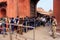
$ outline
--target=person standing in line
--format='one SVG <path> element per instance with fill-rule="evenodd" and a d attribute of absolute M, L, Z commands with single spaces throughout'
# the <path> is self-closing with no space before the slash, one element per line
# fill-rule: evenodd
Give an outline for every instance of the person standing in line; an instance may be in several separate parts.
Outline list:
<path fill-rule="evenodd" d="M 43 15 L 42 19 L 42 23 L 45 28 L 46 20 L 46 19 Z"/>
<path fill-rule="evenodd" d="M 23 35 L 23 27 L 22 26 L 18 26 L 18 31 L 16 32 L 20 34 Z M 19 18 L 19 25 L 23 25 L 23 18 Z"/>
<path fill-rule="evenodd" d="M 14 23 L 16 23 L 18 25 L 19 20 L 19 16 L 17 16 L 14 21 Z M 17 30 L 18 26 L 17 27 L 15 24 L 15 30 Z"/>
<path fill-rule="evenodd" d="M 11 30 L 13 34 L 14 31 L 14 25 L 11 25 Z M 10 23 L 13 24 L 14 24 L 14 18 L 9 19 L 11 20 Z"/>
<path fill-rule="evenodd" d="M 2 31 L 2 22 L 0 17 L 0 34 L 3 34 L 1 33 Z"/>
<path fill-rule="evenodd" d="M 5 18 L 2 18 L 2 22 L 3 32 L 4 34 L 8 34 L 6 32 L 6 22 Z"/>

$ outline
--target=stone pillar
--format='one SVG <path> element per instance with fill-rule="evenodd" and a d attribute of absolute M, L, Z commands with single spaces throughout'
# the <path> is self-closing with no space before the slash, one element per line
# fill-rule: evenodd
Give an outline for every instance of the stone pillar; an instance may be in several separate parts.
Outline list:
<path fill-rule="evenodd" d="M 37 16 L 36 8 L 37 2 L 40 0 L 30 0 L 30 15 L 33 17 Z"/>
<path fill-rule="evenodd" d="M 54 0 L 54 8 L 53 6 L 54 13 L 55 18 L 56 17 L 58 24 L 60 24 L 60 0 Z"/>

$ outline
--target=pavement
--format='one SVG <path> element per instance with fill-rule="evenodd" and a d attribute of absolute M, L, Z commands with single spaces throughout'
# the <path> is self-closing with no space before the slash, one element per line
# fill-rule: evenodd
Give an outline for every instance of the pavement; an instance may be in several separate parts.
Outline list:
<path fill-rule="evenodd" d="M 46 27 L 43 27 L 43 26 L 38 27 L 35 29 L 35 35 L 33 34 L 34 32 L 33 30 L 30 30 L 27 33 L 23 33 L 23 35 L 19 35 L 20 34 L 14 33 L 14 34 L 12 34 L 12 36 L 9 35 L 9 32 L 8 35 L 5 35 L 5 37 L 4 36 L 0 34 L 0 40 L 26 40 L 27 37 L 27 40 L 33 40 L 33 35 L 34 35 L 35 40 L 60 40 L 60 33 L 59 34 L 58 33 L 56 34 L 58 36 L 54 39 L 51 37 L 49 32 L 50 32 L 50 27 L 46 26 Z M 10 38 L 10 37 L 12 37 Z M 12 38 L 12 39 L 11 39 Z"/>

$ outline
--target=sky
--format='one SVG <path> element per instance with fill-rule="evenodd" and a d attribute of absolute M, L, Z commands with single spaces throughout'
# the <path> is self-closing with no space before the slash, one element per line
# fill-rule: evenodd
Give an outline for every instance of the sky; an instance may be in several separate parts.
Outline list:
<path fill-rule="evenodd" d="M 40 0 L 37 5 L 37 7 L 40 7 L 47 11 L 51 9 L 53 10 L 53 0 Z"/>

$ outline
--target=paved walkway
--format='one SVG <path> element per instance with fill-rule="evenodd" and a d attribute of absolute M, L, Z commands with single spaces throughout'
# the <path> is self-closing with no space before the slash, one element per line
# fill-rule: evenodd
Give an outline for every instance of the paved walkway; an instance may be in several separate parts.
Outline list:
<path fill-rule="evenodd" d="M 57 38 L 56 39 L 54 39 L 50 36 L 49 31 L 50 30 L 50 27 L 43 27 L 41 26 L 41 27 L 38 27 L 35 29 L 35 40 L 60 40 L 60 35 L 57 35 Z M 30 38 L 28 40 L 32 40 L 31 38 L 33 38 L 33 30 L 28 31 L 27 33 L 24 33 L 24 35 L 21 35 L 24 36 L 24 38 L 20 37 L 20 36 L 17 36 L 17 39 L 15 34 L 12 35 L 12 40 L 25 40 L 24 38 L 25 38 L 27 37 Z M 10 36 L 8 35 L 5 36 L 5 38 L 3 37 L 3 35 L 0 35 L 0 40 L 10 40 Z M 18 35 L 18 34 L 17 35 Z"/>

